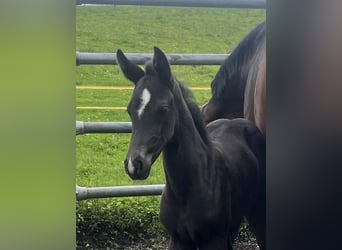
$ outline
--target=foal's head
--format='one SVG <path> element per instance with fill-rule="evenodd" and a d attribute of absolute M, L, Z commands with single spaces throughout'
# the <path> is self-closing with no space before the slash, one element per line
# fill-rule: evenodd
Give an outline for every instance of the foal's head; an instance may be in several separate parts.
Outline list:
<path fill-rule="evenodd" d="M 139 67 L 128 60 L 121 50 L 117 50 L 117 59 L 121 69 L 126 78 L 134 83 L 135 87 L 130 101 L 127 107 L 128 113 L 132 121 L 132 133 L 130 145 L 124 164 L 127 174 L 133 179 L 146 179 L 149 175 L 151 166 L 160 154 L 166 144 L 173 135 L 176 121 L 176 112 L 173 92 L 172 90 L 174 81 L 167 58 L 161 50 L 155 47 L 153 59 L 151 63 L 146 66 L 145 72 Z"/>

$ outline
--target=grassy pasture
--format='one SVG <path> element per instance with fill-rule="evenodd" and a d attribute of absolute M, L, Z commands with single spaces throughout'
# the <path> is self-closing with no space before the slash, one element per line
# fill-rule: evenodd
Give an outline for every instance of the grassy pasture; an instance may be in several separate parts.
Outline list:
<path fill-rule="evenodd" d="M 76 50 L 82 52 L 115 52 L 119 48 L 128 53 L 153 53 L 153 46 L 157 46 L 167 53 L 227 53 L 232 50 L 243 37 L 257 24 L 264 20 L 266 14 L 264 10 L 252 10 L 158 7 L 125 7 L 121 6 L 91 7 L 85 7 L 77 6 L 76 11 Z M 162 230 L 158 222 L 159 197 L 141 197 L 137 198 L 107 199 L 86 201 L 77 204 L 77 244 L 81 246 L 88 244 L 92 246 L 107 246 L 112 247 L 123 241 L 158 235 Z M 128 148 L 130 134 L 114 134 L 112 135 L 84 135 L 76 137 L 76 184 L 83 186 L 103 186 L 149 184 L 155 184 L 164 183 L 164 175 L 160 157 L 153 166 L 150 177 L 144 181 L 131 181 L 123 170 L 123 161 Z M 76 85 L 121 86 L 132 86 L 119 71 L 118 66 L 77 66 L 76 71 Z M 107 90 L 77 89 L 76 94 L 76 107 L 88 106 L 96 106 L 125 107 L 129 101 L 132 90 Z M 210 86 L 211 81 L 218 70 L 218 66 L 172 66 L 173 71 L 178 79 L 188 86 Z M 125 110 L 110 110 L 76 109 L 76 119 L 83 121 L 130 121 Z M 197 101 L 201 106 L 210 98 L 210 90 L 194 90 Z"/>

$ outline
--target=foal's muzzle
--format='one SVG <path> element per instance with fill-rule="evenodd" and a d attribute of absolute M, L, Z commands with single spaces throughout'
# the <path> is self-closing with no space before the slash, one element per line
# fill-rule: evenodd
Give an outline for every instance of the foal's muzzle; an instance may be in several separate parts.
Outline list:
<path fill-rule="evenodd" d="M 128 175 L 134 180 L 142 180 L 146 179 L 149 175 L 151 166 L 151 163 L 149 162 L 144 158 L 139 155 L 134 158 L 130 157 L 127 157 L 124 162 L 125 170 Z"/>
<path fill-rule="evenodd" d="M 206 108 L 207 108 L 208 103 L 205 103 L 204 105 L 200 107 L 200 110 L 202 117 L 206 124 L 210 122 L 210 118 L 209 120 L 208 115 L 207 113 L 208 113 Z"/>

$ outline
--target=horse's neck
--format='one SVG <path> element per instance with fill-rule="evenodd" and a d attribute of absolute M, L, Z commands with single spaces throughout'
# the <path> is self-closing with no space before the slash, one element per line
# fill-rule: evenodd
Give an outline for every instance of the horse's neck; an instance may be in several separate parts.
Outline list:
<path fill-rule="evenodd" d="M 265 42 L 261 40 L 251 52 L 247 53 L 243 53 L 244 47 L 239 47 L 228 57 L 226 62 L 221 66 L 218 73 L 213 81 L 212 85 L 216 85 L 217 88 L 216 93 L 217 91 L 216 98 L 217 98 L 225 103 L 235 115 L 237 117 L 243 117 L 244 112 L 243 107 L 244 100 L 245 96 L 246 85 L 248 82 L 249 77 L 251 68 L 256 68 L 252 66 L 257 64 Z"/>
<path fill-rule="evenodd" d="M 173 137 L 167 144 L 163 151 L 164 168 L 166 176 L 166 181 L 169 188 L 169 192 L 173 192 L 176 197 L 185 198 L 188 192 L 190 187 L 196 184 L 206 172 L 210 155 L 210 145 L 207 145 L 202 138 L 195 125 L 190 112 L 184 104 L 178 110 L 179 116 Z"/>
<path fill-rule="evenodd" d="M 265 35 L 259 32 L 261 34 L 256 34 L 252 36 L 249 34 L 239 45 L 233 53 L 235 53 L 233 60 L 229 62 L 234 66 L 232 74 L 240 76 L 242 80 L 246 81 L 251 67 L 255 62 L 256 59 L 260 57 L 260 54 L 266 42 Z"/>
<path fill-rule="evenodd" d="M 252 64 L 253 59 L 253 55 L 249 54 L 250 55 L 245 55 L 245 58 L 239 58 L 238 56 L 229 61 L 228 66 L 224 68 L 226 77 L 225 78 L 225 84 L 234 84 L 237 89 L 241 91 L 241 94 L 243 94 L 244 86 L 246 82 L 248 75 L 250 67 Z"/>
<path fill-rule="evenodd" d="M 226 65 L 221 69 L 225 71 L 226 79 L 226 83 L 245 84 L 249 73 L 250 68 L 253 64 L 255 62 L 255 58 L 258 58 L 260 53 L 264 46 L 266 41 L 264 36 L 261 36 L 256 42 L 254 37 L 250 37 L 246 40 L 239 44 L 239 45 L 232 53 L 227 59 Z"/>

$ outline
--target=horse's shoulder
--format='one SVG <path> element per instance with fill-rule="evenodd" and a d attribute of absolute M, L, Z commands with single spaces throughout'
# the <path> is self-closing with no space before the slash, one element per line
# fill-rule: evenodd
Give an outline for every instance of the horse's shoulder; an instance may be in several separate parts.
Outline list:
<path fill-rule="evenodd" d="M 212 122 L 207 125 L 208 132 L 214 149 L 218 157 L 226 158 L 230 161 L 233 161 L 242 157 L 248 155 L 252 154 L 257 155 L 263 154 L 265 150 L 266 146 L 265 138 L 255 124 L 250 121 L 246 119 L 240 118 L 230 120 L 228 119 L 219 119 Z"/>
<path fill-rule="evenodd" d="M 218 119 L 213 121 L 207 125 L 207 129 L 209 133 L 211 133 L 215 131 L 224 131 L 229 134 L 232 134 L 239 135 L 245 131 L 246 129 L 251 130 L 257 130 L 256 126 L 250 121 L 246 119 L 242 118 L 237 118 L 233 119 Z"/>

